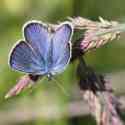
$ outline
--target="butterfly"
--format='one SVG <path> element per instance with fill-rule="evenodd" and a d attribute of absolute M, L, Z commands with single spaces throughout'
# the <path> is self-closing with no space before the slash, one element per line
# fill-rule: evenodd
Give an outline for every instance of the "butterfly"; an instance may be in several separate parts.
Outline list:
<path fill-rule="evenodd" d="M 48 25 L 43 23 L 39 21 L 31 21 L 25 24 L 24 23 L 23 32 L 23 39 L 18 41 L 14 47 L 12 49 L 10 53 L 9 62 L 10 67 L 15 70 L 27 73 L 29 74 L 47 76 L 49 79 L 52 76 L 57 74 L 63 72 L 69 63 L 71 56 L 71 40 L 73 32 L 73 27 L 71 23 L 67 21 L 62 23 L 58 25 L 57 26 L 54 30 L 49 30 L 51 29 Z"/>

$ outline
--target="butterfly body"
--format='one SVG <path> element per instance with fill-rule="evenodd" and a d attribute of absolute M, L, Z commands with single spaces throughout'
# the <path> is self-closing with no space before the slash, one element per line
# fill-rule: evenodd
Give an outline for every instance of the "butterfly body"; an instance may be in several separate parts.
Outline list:
<path fill-rule="evenodd" d="M 24 39 L 19 41 L 14 47 L 12 50 L 11 54 L 10 52 L 9 64 L 12 69 L 30 74 L 37 75 L 46 75 L 50 80 L 53 75 L 54 75 L 61 72 L 65 69 L 68 64 L 70 60 L 71 54 L 71 45 L 70 41 L 72 36 L 73 30 L 72 25 L 68 22 L 63 23 L 58 26 L 53 32 L 49 31 L 47 25 L 44 24 L 38 21 L 33 21 L 26 24 L 25 25 L 23 29 L 24 37 Z"/>

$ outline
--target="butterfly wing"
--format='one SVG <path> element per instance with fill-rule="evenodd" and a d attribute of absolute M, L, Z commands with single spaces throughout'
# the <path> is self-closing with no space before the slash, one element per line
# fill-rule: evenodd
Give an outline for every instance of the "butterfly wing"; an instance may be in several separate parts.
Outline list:
<path fill-rule="evenodd" d="M 52 74 L 53 74 L 61 72 L 65 69 L 66 66 L 69 62 L 71 55 L 71 47 L 70 42 L 72 35 L 73 29 L 71 24 L 67 22 L 63 24 L 60 25 L 62 26 L 58 26 L 60 27 L 56 29 L 58 30 L 56 30 L 52 40 L 53 44 L 52 45 L 52 62 L 53 60 L 52 72 L 51 70 Z"/>
<path fill-rule="evenodd" d="M 25 25 L 24 28 L 24 36 L 26 41 L 31 45 L 34 50 L 34 52 L 35 50 L 37 54 L 41 59 L 42 62 L 44 59 L 45 65 L 47 62 L 47 56 L 50 46 L 49 34 L 48 31 L 47 26 L 46 26 L 43 24 L 37 21 L 32 21 L 32 22 Z"/>
<path fill-rule="evenodd" d="M 20 41 L 14 48 L 11 53 L 10 56 L 9 63 L 12 68 L 16 70 L 28 73 L 37 74 L 44 74 L 44 62 L 40 62 L 39 59 L 40 58 L 36 55 L 35 51 L 33 51 L 32 47 L 27 43 L 23 41 Z"/>
<path fill-rule="evenodd" d="M 51 73 L 54 74 L 57 72 L 60 72 L 65 68 L 69 61 L 71 55 L 70 50 L 71 48 L 69 44 L 71 43 L 69 42 L 72 34 L 72 26 L 68 23 L 63 24 L 60 26 L 59 27 L 54 34 L 53 38 L 51 39 L 48 32 L 47 27 L 42 24 L 38 22 L 32 22 L 25 25 L 24 30 L 24 35 L 26 42 L 22 41 L 18 44 L 16 46 L 13 50 L 10 57 L 10 65 L 13 69 L 21 71 L 28 73 L 37 74 L 42 74 L 47 73 L 51 66 Z M 51 63 L 49 68 L 49 64 L 47 63 Z"/>

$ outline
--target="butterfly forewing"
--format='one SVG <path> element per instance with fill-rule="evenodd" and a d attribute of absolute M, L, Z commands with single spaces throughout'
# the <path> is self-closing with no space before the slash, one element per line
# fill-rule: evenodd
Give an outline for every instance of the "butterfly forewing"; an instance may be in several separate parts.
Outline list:
<path fill-rule="evenodd" d="M 57 29 L 52 39 L 53 45 L 52 55 L 53 63 L 52 70 L 52 74 L 58 73 L 64 70 L 70 59 L 71 55 L 71 47 L 70 43 L 71 45 L 70 41 L 72 36 L 73 29 L 71 24 L 69 23 L 63 23 L 65 24 L 61 24 Z"/>
<path fill-rule="evenodd" d="M 47 56 L 49 51 L 50 45 L 50 40 L 47 26 L 44 25 L 44 24 L 37 22 L 32 22 L 30 23 L 26 25 L 25 24 L 24 31 L 24 35 L 25 39 L 32 47 L 36 52 L 39 57 L 41 57 L 42 62 L 44 59 L 45 65 L 47 62 Z"/>

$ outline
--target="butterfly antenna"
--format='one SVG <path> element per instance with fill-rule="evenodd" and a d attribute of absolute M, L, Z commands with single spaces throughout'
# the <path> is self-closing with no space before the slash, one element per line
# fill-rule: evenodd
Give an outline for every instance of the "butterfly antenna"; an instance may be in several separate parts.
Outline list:
<path fill-rule="evenodd" d="M 71 96 L 69 94 L 62 85 L 62 83 L 59 79 L 58 81 L 54 76 L 53 79 L 58 87 L 59 87 L 66 96 Z"/>

